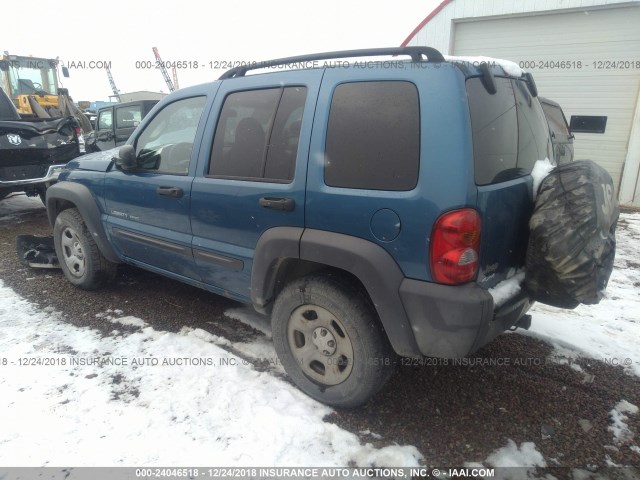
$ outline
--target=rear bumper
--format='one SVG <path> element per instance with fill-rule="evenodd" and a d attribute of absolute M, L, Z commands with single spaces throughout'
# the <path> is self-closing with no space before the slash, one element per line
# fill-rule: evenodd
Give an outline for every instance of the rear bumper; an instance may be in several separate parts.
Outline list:
<path fill-rule="evenodd" d="M 529 309 L 532 303 L 525 291 L 494 311 L 493 297 L 485 290 L 473 283 L 460 286 L 449 286 L 414 280 L 406 279 L 400 285 L 400 295 L 415 337 L 416 342 L 422 355 L 433 357 L 452 358 L 461 357 L 472 353 L 512 326 L 516 325 Z"/>

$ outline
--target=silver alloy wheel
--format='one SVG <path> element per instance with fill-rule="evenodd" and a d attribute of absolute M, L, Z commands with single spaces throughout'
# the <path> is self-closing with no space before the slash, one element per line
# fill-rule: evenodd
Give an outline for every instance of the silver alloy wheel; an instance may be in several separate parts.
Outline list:
<path fill-rule="evenodd" d="M 292 353 L 305 375 L 315 381 L 324 385 L 337 385 L 345 381 L 349 376 L 352 370 L 354 357 L 352 344 L 346 330 L 340 321 L 326 309 L 316 305 L 307 304 L 299 307 L 291 313 L 287 328 L 287 336 L 290 349 Z"/>
<path fill-rule="evenodd" d="M 86 268 L 86 260 L 82 244 L 76 231 L 73 228 L 66 226 L 61 233 L 61 243 L 63 256 L 63 260 L 69 271 L 74 277 L 81 277 L 84 275 Z"/>

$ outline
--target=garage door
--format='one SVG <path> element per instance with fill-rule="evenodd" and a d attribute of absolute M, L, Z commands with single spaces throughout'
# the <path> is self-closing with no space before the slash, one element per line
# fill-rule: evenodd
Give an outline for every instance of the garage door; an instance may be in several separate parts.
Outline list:
<path fill-rule="evenodd" d="M 453 51 L 455 55 L 485 55 L 527 63 L 536 80 L 540 94 L 560 103 L 568 120 L 572 116 L 607 116 L 605 133 L 576 133 L 576 159 L 592 159 L 608 170 L 613 177 L 615 186 L 619 186 L 628 146 L 640 85 L 640 7 L 623 7 L 574 12 L 466 21 L 453 24 Z"/>

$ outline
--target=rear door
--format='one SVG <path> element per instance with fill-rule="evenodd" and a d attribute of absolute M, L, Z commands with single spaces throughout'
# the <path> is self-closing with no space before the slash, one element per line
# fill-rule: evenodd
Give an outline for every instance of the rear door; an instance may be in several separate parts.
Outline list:
<path fill-rule="evenodd" d="M 482 221 L 479 284 L 486 288 L 490 288 L 524 265 L 528 233 L 528 221 L 533 208 L 531 172 L 536 161 L 554 158 L 547 123 L 539 101 L 530 94 L 525 82 L 501 77 L 495 77 L 497 90 L 493 95 L 488 93 L 478 77 L 466 80 L 467 95 L 469 104 L 474 147 L 475 180 L 478 190 L 477 206 L 481 213 Z"/>
<path fill-rule="evenodd" d="M 211 135 L 204 143 L 199 162 L 199 174 L 193 183 L 192 202 L 193 251 L 197 267 L 204 281 L 214 290 L 245 301 L 250 299 L 250 280 L 255 247 L 261 235 L 272 227 L 303 227 L 305 223 L 305 191 L 310 132 L 322 71 L 308 71 L 264 75 L 233 79 L 223 82 L 216 97 L 207 131 Z"/>
<path fill-rule="evenodd" d="M 204 126 L 201 120 L 207 99 L 205 94 L 176 99 L 162 108 L 137 136 L 134 142 L 139 167 L 131 171 L 112 170 L 105 175 L 105 196 L 108 230 L 112 243 L 130 262 L 150 269 L 193 279 L 199 278 L 195 268 L 191 248 L 192 237 L 190 220 L 191 188 L 195 171 L 195 160 L 197 156 Z"/>

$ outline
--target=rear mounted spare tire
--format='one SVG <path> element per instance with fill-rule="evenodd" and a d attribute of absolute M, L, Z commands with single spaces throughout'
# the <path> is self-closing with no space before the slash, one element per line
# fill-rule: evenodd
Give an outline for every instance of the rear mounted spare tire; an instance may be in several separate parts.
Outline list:
<path fill-rule="evenodd" d="M 609 174 L 601 167 L 589 160 L 574 162 L 556 167 L 543 181 L 537 196 L 534 212 L 529 222 L 530 234 L 526 257 L 526 271 L 525 284 L 534 299 L 542 303 L 562 308 L 574 308 L 579 304 L 597 304 L 602 298 L 612 271 L 615 253 L 615 229 L 619 214 L 618 204 L 614 194 L 613 182 Z"/>

